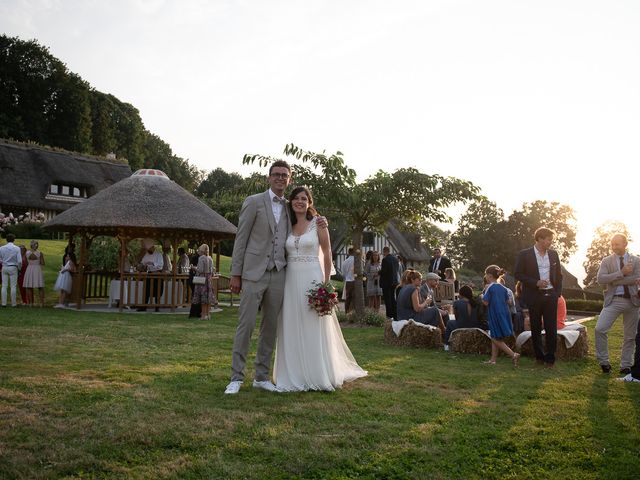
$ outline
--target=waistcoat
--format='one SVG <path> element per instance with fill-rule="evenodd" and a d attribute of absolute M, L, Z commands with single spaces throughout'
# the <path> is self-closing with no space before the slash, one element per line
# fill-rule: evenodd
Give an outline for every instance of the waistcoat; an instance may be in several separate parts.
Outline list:
<path fill-rule="evenodd" d="M 267 266 L 267 270 L 273 269 L 274 267 L 279 271 L 286 266 L 285 245 L 288 230 L 287 226 L 289 219 L 286 209 L 289 207 L 284 205 L 283 207 L 279 222 L 275 225 L 275 231 L 272 238 L 272 248 Z"/>

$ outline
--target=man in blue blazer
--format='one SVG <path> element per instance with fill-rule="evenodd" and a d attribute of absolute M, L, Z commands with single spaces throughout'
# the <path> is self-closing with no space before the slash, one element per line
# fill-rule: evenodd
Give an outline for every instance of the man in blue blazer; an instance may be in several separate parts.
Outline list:
<path fill-rule="evenodd" d="M 534 234 L 535 243 L 533 247 L 523 250 L 518 254 L 514 274 L 515 278 L 521 282 L 523 287 L 523 300 L 529 311 L 534 352 L 538 363 L 543 363 L 548 367 L 553 367 L 555 362 L 556 341 L 557 333 L 557 303 L 562 291 L 562 274 L 560 260 L 557 252 L 550 249 L 555 232 L 542 226 Z M 543 321 L 546 341 L 546 349 L 543 349 L 541 331 Z"/>

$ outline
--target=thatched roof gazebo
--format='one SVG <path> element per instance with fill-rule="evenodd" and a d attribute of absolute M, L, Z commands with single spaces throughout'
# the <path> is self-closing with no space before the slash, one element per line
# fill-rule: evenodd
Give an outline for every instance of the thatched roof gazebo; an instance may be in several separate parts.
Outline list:
<path fill-rule="evenodd" d="M 169 179 L 165 173 L 159 170 L 143 169 L 111 186 L 46 222 L 43 227 L 48 230 L 69 232 L 71 236 L 80 234 L 82 239 L 79 263 L 80 279 L 84 282 L 84 272 L 87 261 L 87 248 L 94 236 L 117 236 L 121 244 L 120 272 L 121 288 L 130 276 L 141 276 L 124 270 L 127 241 L 137 238 L 161 238 L 171 242 L 174 254 L 172 280 L 175 284 L 177 277 L 177 245 L 184 239 L 209 244 L 212 252 L 222 239 L 233 238 L 236 233 L 236 227 L 197 198 Z M 174 308 L 180 301 L 162 304 Z M 88 292 L 82 291 L 82 299 L 89 298 Z M 216 263 L 219 272 L 219 255 Z M 130 302 L 134 306 L 139 302 Z"/>

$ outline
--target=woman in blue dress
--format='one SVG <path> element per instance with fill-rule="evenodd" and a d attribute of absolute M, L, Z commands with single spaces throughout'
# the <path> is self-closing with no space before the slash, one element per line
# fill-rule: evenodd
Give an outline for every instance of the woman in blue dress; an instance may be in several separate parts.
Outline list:
<path fill-rule="evenodd" d="M 506 288 L 497 282 L 500 275 L 504 273 L 502 269 L 495 265 L 490 265 L 485 270 L 485 277 L 488 283 L 483 296 L 483 302 L 487 307 L 487 313 L 491 339 L 492 343 L 491 358 L 484 363 L 495 365 L 500 349 L 512 359 L 514 366 L 517 366 L 520 355 L 512 351 L 503 339 L 513 335 L 513 331 L 509 301 L 509 296 Z"/>

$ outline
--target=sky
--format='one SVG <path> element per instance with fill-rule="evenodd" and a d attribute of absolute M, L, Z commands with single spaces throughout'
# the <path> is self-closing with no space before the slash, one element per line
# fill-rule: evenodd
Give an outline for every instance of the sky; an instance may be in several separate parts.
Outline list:
<path fill-rule="evenodd" d="M 170 144 L 174 153 L 207 172 L 219 167 L 245 175 L 258 168 L 242 166 L 243 154 L 254 153 L 279 157 L 288 142 L 312 151 L 340 152 L 362 180 L 379 170 L 414 167 L 425 173 L 459 177 L 473 182 L 507 214 L 534 200 L 558 201 L 573 206 L 578 222 L 578 251 L 566 266 L 580 279 L 584 277 L 582 262 L 596 227 L 609 219 L 625 222 L 633 239 L 640 238 L 640 219 L 637 211 L 636 162 L 640 155 L 640 5 L 637 0 L 437 0 L 335 0 L 282 1 L 237 0 L 0 0 L 0 33 L 37 41 L 94 87 L 138 108 L 146 128 Z"/>

